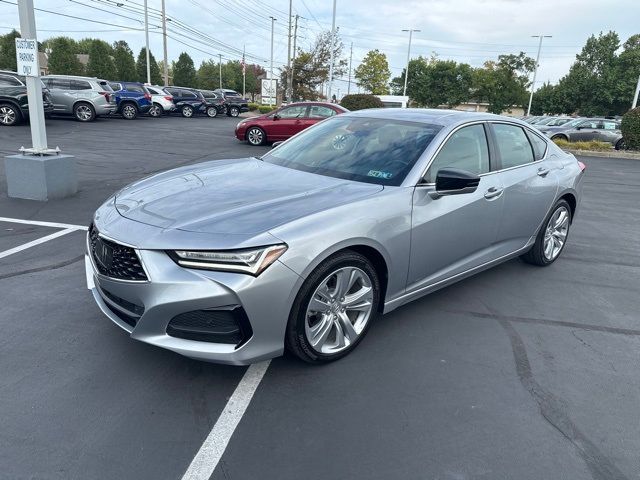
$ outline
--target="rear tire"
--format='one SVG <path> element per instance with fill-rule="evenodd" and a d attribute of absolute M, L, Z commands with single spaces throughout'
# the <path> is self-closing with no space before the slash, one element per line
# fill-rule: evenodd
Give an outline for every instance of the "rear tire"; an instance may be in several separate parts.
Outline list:
<path fill-rule="evenodd" d="M 138 110 L 136 105 L 130 102 L 126 102 L 122 107 L 121 110 L 121 114 L 123 118 L 129 120 L 133 120 L 137 118 L 138 114 Z"/>
<path fill-rule="evenodd" d="M 152 117 L 157 118 L 162 116 L 163 112 L 163 108 L 160 104 L 154 103 L 151 107 L 148 113 Z"/>
<path fill-rule="evenodd" d="M 7 126 L 14 126 L 22 122 L 22 114 L 18 108 L 11 104 L 5 103 L 0 104 L 0 125 Z"/>
<path fill-rule="evenodd" d="M 319 364 L 335 361 L 349 354 L 362 340 L 377 316 L 381 289 L 376 270 L 368 259 L 359 253 L 347 250 L 339 253 L 323 261 L 307 278 L 300 289 L 292 307 L 287 326 L 285 342 L 288 350 L 305 362 Z"/>
<path fill-rule="evenodd" d="M 194 109 L 192 106 L 188 105 L 184 105 L 181 109 L 181 115 L 186 118 L 190 118 L 193 117 L 194 113 Z"/>
<path fill-rule="evenodd" d="M 83 122 L 90 122 L 96 119 L 96 115 L 93 106 L 84 102 L 80 102 L 75 105 L 73 110 L 74 116 L 78 121 Z"/>
<path fill-rule="evenodd" d="M 561 254 L 566 244 L 572 219 L 571 207 L 566 200 L 560 199 L 554 206 L 544 221 L 533 246 L 527 253 L 521 256 L 521 259 L 527 263 L 540 266 L 547 266 L 554 262 Z"/>
<path fill-rule="evenodd" d="M 211 106 L 207 108 L 206 113 L 209 118 L 213 118 L 217 117 L 218 113 L 218 111 L 216 107 L 215 106 Z"/>

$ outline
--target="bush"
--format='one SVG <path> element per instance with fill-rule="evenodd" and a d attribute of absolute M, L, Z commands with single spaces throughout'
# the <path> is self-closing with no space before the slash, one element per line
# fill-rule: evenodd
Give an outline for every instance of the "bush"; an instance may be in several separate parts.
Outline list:
<path fill-rule="evenodd" d="M 630 110 L 623 115 L 621 125 L 621 129 L 625 145 L 626 148 L 634 150 L 640 150 L 640 107 Z"/>
<path fill-rule="evenodd" d="M 267 105 L 262 105 L 258 106 L 258 111 L 263 114 L 266 113 L 268 113 L 276 109 L 276 107 L 274 107 Z"/>
<path fill-rule="evenodd" d="M 611 150 L 612 146 L 610 143 L 601 141 L 594 140 L 590 141 L 584 141 L 570 142 L 563 139 L 557 139 L 552 141 L 562 149 L 582 150 L 597 151 L 604 151 Z"/>
<path fill-rule="evenodd" d="M 377 97 L 373 95 L 369 94 L 351 94 L 343 97 L 340 104 L 345 108 L 352 111 L 357 110 L 373 108 L 383 108 L 384 106 L 381 100 Z"/>
<path fill-rule="evenodd" d="M 248 107 L 250 111 L 257 111 L 259 109 L 260 105 L 257 103 L 248 103 Z"/>

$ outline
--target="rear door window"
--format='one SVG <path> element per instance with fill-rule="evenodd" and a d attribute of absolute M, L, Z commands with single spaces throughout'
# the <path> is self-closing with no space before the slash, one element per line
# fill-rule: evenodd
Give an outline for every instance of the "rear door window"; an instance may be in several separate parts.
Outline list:
<path fill-rule="evenodd" d="M 493 123 L 492 126 L 496 139 L 497 146 L 500 152 L 501 164 L 501 169 L 509 168 L 527 164 L 533 162 L 535 157 L 532 146 L 527 137 L 522 127 L 509 124 Z"/>

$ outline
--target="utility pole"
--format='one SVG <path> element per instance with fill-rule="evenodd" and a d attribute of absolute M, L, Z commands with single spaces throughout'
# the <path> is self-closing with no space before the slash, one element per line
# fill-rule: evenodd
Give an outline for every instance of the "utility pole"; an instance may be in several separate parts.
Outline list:
<path fill-rule="evenodd" d="M 277 19 L 271 16 L 271 38 L 270 61 L 270 80 L 269 105 L 273 107 L 273 92 L 274 94 L 273 85 L 273 71 L 274 39 L 274 25 Z"/>
<path fill-rule="evenodd" d="M 292 29 L 292 0 L 289 0 L 288 30 L 287 58 L 287 79 L 286 94 L 286 98 L 287 104 L 291 102 L 291 71 L 291 51 Z"/>
<path fill-rule="evenodd" d="M 530 97 L 527 111 L 527 115 L 530 115 L 531 108 L 533 95 L 536 81 L 538 67 L 542 44 L 543 38 L 553 38 L 549 35 L 535 35 L 531 38 L 539 38 L 539 42 L 534 73 L 533 80 L 531 86 Z"/>
<path fill-rule="evenodd" d="M 293 99 L 293 83 L 295 66 L 296 52 L 296 48 L 297 32 L 299 15 L 296 14 L 295 19 L 294 27 L 293 48 L 291 68 L 291 99 Z"/>
<path fill-rule="evenodd" d="M 246 45 L 243 45 L 242 67 L 243 81 L 243 98 L 246 98 L 246 72 L 245 53 L 245 49 Z"/>
<path fill-rule="evenodd" d="M 348 82 L 348 88 L 347 95 L 351 94 L 350 93 L 351 80 L 352 64 L 353 46 L 353 42 L 351 42 L 350 49 L 349 67 Z"/>
<path fill-rule="evenodd" d="M 334 56 L 336 29 L 335 25 L 336 21 L 336 0 L 333 0 L 332 28 L 331 32 L 330 51 L 329 79 L 327 95 L 327 100 L 331 102 L 331 95 L 333 79 L 334 60 Z"/>
<path fill-rule="evenodd" d="M 218 54 L 219 58 L 219 88 L 222 89 L 222 54 Z"/>
<path fill-rule="evenodd" d="M 166 19 L 165 0 L 162 0 L 161 4 L 162 12 L 162 20 L 163 42 L 163 69 L 164 85 L 166 88 L 169 84 L 168 73 L 168 63 L 167 42 L 166 23 Z"/>
<path fill-rule="evenodd" d="M 407 58 L 407 62 L 405 72 L 405 78 L 403 92 L 403 96 L 406 96 L 409 69 L 410 55 L 411 50 L 412 36 L 413 32 L 419 32 L 422 30 L 412 29 L 404 29 L 401 31 L 405 32 L 409 32 L 409 40 Z"/>
<path fill-rule="evenodd" d="M 636 108 L 638 103 L 638 99 L 640 92 L 640 76 L 639 76 L 635 92 L 634 99 L 632 104 L 632 108 Z"/>
<path fill-rule="evenodd" d="M 146 63 L 147 83 L 149 84 L 151 83 L 150 70 L 150 60 L 149 41 L 148 18 L 148 13 L 147 0 L 144 0 L 144 11 L 145 31 L 146 53 Z"/>

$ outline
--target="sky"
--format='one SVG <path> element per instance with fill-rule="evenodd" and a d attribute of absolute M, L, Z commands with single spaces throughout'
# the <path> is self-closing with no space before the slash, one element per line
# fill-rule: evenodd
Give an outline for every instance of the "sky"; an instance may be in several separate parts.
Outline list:
<path fill-rule="evenodd" d="M 531 35 L 552 35 L 543 42 L 536 88 L 548 81 L 555 83 L 566 73 L 589 35 L 615 30 L 623 43 L 631 34 L 640 33 L 640 0 L 499 0 L 337 0 L 336 24 L 345 47 L 344 56 L 347 60 L 353 42 L 353 70 L 369 50 L 377 49 L 387 55 L 393 76 L 399 75 L 406 64 L 409 34 L 402 29 L 419 29 L 413 35 L 411 57 L 436 55 L 440 58 L 479 66 L 501 54 L 524 52 L 535 58 L 539 41 Z M 169 21 L 168 56 L 170 61 L 186 50 L 197 65 L 210 58 L 240 59 L 245 48 L 247 63 L 261 63 L 268 71 L 270 63 L 271 16 L 277 19 L 274 24 L 274 71 L 287 62 L 287 35 L 289 0 L 166 0 L 166 10 Z M 142 0 L 34 0 L 35 8 L 79 18 L 72 18 L 41 11 L 35 12 L 39 41 L 61 34 L 75 38 L 96 37 L 111 42 L 122 39 L 127 41 L 136 55 L 145 43 Z M 293 14 L 300 16 L 297 40 L 299 46 L 307 50 L 319 32 L 331 29 L 333 0 L 292 0 Z M 158 13 L 162 0 L 149 0 L 150 50 L 158 60 L 162 59 L 162 38 Z M 16 0 L 0 0 L 0 34 L 19 27 Z M 346 94 L 347 82 L 346 77 L 335 80 L 334 89 Z"/>

